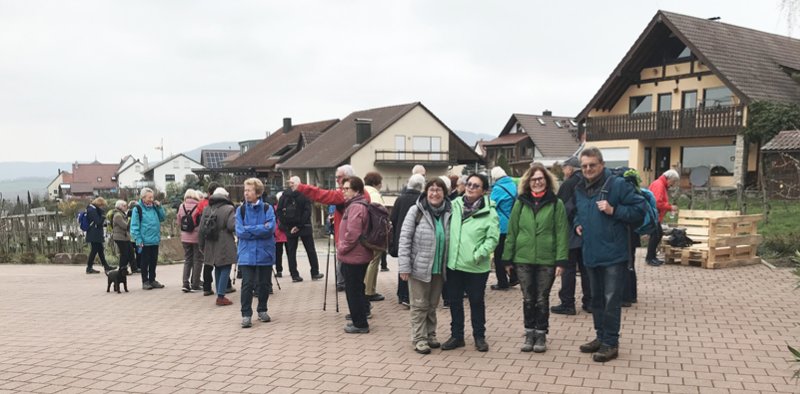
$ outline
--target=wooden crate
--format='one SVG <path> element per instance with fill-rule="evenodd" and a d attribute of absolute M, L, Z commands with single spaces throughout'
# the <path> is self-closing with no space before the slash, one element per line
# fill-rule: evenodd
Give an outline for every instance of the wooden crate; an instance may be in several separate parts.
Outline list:
<path fill-rule="evenodd" d="M 754 264 L 760 261 L 756 254 L 762 238 L 757 232 L 758 223 L 763 219 L 763 215 L 741 215 L 736 211 L 719 211 L 687 210 L 679 212 L 677 227 L 686 229 L 689 239 L 702 242 L 686 248 L 675 248 L 666 244 L 666 236 L 664 242 L 665 262 L 674 264 L 693 265 L 711 269 Z"/>

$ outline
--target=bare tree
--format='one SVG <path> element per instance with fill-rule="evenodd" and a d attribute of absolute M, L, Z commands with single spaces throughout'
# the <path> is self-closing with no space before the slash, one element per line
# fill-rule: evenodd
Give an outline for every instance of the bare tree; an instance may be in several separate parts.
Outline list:
<path fill-rule="evenodd" d="M 798 17 L 800 14 L 800 0 L 781 0 L 779 6 L 780 13 L 786 18 L 788 33 L 791 36 Z"/>

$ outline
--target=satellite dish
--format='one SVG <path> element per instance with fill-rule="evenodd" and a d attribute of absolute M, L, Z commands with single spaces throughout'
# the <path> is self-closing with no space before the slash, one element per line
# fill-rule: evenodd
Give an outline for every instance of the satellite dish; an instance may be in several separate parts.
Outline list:
<path fill-rule="evenodd" d="M 690 181 L 693 186 L 701 187 L 706 185 L 709 179 L 710 175 L 710 168 L 706 166 L 700 166 L 693 168 L 690 174 Z"/>

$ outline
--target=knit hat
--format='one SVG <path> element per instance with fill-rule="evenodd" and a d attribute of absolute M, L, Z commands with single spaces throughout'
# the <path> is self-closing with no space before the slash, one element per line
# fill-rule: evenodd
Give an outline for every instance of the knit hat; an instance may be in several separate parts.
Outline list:
<path fill-rule="evenodd" d="M 571 156 L 571 157 L 564 161 L 562 165 L 563 166 L 569 166 L 575 168 L 580 168 L 580 163 L 579 159 L 575 156 Z"/>
<path fill-rule="evenodd" d="M 499 166 L 496 166 L 491 169 L 491 175 L 492 179 L 496 180 L 501 178 L 505 176 L 507 176 L 507 174 L 503 168 Z"/>

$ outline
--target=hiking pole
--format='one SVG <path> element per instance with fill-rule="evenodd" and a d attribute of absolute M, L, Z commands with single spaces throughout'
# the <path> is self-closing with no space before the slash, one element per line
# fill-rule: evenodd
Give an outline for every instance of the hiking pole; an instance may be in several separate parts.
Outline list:
<path fill-rule="evenodd" d="M 231 284 L 232 286 L 235 285 L 235 282 L 237 274 L 238 264 L 237 265 L 236 263 L 232 265 L 234 266 L 233 273 L 231 280 Z"/>
<path fill-rule="evenodd" d="M 324 294 L 323 307 L 323 311 L 326 311 L 327 295 L 327 291 L 329 279 L 329 269 L 331 249 L 330 250 L 331 244 L 331 239 L 332 235 L 328 235 L 328 242 L 326 262 L 325 277 Z"/>
<path fill-rule="evenodd" d="M 281 287 L 277 278 L 277 274 L 275 270 L 274 265 L 272 266 L 273 276 L 274 278 L 277 286 L 280 291 L 281 289 Z"/>
<path fill-rule="evenodd" d="M 338 287 L 338 272 L 337 267 L 336 246 L 334 241 L 333 251 L 334 267 L 336 287 L 335 290 L 336 291 L 335 300 L 336 311 L 338 314 L 339 310 Z"/>

